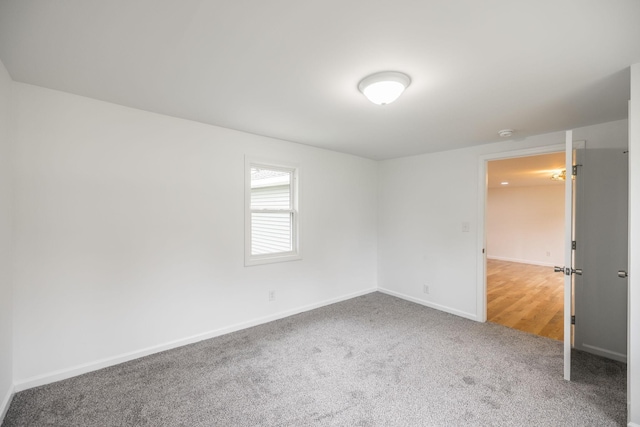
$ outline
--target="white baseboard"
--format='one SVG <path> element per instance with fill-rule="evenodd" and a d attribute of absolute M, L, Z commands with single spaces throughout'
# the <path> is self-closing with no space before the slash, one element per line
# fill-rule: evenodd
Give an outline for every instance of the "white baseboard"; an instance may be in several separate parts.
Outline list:
<path fill-rule="evenodd" d="M 394 291 L 389 290 L 384 288 L 378 288 L 379 292 L 387 294 L 393 296 L 425 306 L 455 315 L 461 317 L 476 321 L 479 321 L 477 316 L 474 314 L 465 312 L 458 310 L 445 306 L 427 301 L 404 294 Z"/>
<path fill-rule="evenodd" d="M 550 267 L 552 267 L 555 265 L 559 265 L 563 263 L 556 264 L 548 262 L 538 261 L 526 260 L 513 258 L 494 256 L 489 256 L 488 254 L 487 259 L 494 260 L 505 261 L 519 263 L 534 265 Z"/>
<path fill-rule="evenodd" d="M 376 287 L 365 290 L 284 311 L 267 316 L 232 325 L 181 339 L 150 347 L 107 358 L 29 378 L 15 382 L 13 392 L 17 392 L 77 376 L 139 358 L 186 345 L 227 334 L 301 313 L 378 291 Z"/>
<path fill-rule="evenodd" d="M 575 347 L 580 350 L 611 359 L 622 362 L 627 363 L 627 355 L 605 349 L 599 347 L 586 344 L 583 343 L 582 345 L 576 345 Z"/>
<path fill-rule="evenodd" d="M 2 424 L 6 415 L 15 392 L 15 387 L 12 385 L 7 392 L 6 396 L 4 398 L 0 403 L 0 425 Z"/>
<path fill-rule="evenodd" d="M 640 424 L 632 423 L 634 422 L 630 422 L 626 425 L 629 427 L 640 427 Z"/>

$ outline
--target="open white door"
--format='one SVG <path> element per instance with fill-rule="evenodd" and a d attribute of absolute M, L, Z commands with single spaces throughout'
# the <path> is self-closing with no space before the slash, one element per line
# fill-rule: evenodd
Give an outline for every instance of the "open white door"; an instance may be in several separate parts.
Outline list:
<path fill-rule="evenodd" d="M 572 330 L 573 302 L 573 278 L 574 274 L 581 274 L 581 270 L 577 270 L 573 268 L 573 264 L 574 258 L 573 253 L 574 229 L 574 188 L 573 171 L 575 162 L 574 160 L 573 131 L 566 131 L 565 148 L 565 171 L 566 178 L 565 182 L 564 241 L 564 267 L 555 266 L 554 271 L 564 274 L 564 379 L 570 382 L 571 376 L 571 353 L 573 341 Z"/>
<path fill-rule="evenodd" d="M 565 216 L 564 259 L 564 268 L 560 268 L 556 267 L 556 271 L 564 271 L 564 379 L 570 382 L 571 376 L 572 325 L 573 305 L 573 277 L 574 273 L 581 274 L 582 271 L 573 269 L 574 214 L 574 182 L 572 175 L 574 165 L 573 134 L 571 130 L 566 132 L 565 151 L 566 170 L 565 193 Z"/>

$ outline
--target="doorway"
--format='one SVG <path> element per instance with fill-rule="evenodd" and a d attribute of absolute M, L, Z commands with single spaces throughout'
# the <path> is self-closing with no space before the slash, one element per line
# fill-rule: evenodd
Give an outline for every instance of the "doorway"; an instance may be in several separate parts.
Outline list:
<path fill-rule="evenodd" d="M 568 323 L 567 316 L 575 314 L 574 325 L 563 334 L 571 333 L 569 351 L 565 340 L 565 363 L 571 348 L 626 363 L 627 345 L 627 275 L 618 277 L 618 271 L 625 271 L 627 267 L 628 160 L 626 147 L 613 148 L 600 146 L 601 142 L 595 139 L 587 151 L 585 141 L 574 141 L 574 154 L 578 160 L 577 192 L 578 196 L 578 215 L 573 223 L 578 237 L 573 243 L 572 257 L 579 256 L 562 269 L 579 270 L 581 275 L 571 275 L 577 281 L 568 302 L 565 297 L 564 307 L 573 306 L 573 313 L 565 314 L 565 329 Z M 558 145 L 484 155 L 479 157 L 479 202 L 478 277 L 478 312 L 480 321 L 487 321 L 487 254 L 486 217 L 488 178 L 488 166 L 492 161 L 560 152 L 565 147 Z M 570 140 L 569 131 L 566 139 Z"/>
<path fill-rule="evenodd" d="M 554 265 L 563 265 L 564 231 L 564 182 L 566 178 L 564 151 L 495 160 L 487 162 L 487 179 L 485 220 L 486 240 L 486 313 L 488 321 L 530 333 L 562 341 L 564 334 L 563 276 L 553 272 Z"/>

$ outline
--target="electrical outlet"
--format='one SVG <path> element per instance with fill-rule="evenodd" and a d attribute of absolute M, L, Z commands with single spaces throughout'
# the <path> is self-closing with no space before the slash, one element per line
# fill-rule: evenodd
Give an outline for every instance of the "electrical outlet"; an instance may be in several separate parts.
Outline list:
<path fill-rule="evenodd" d="M 268 296 L 269 301 L 275 301 L 276 297 L 275 294 L 275 290 L 270 290 Z"/>
<path fill-rule="evenodd" d="M 550 257 L 550 253 L 551 255 L 550 251 L 547 251 L 546 254 L 547 257 Z"/>
<path fill-rule="evenodd" d="M 429 286 L 425 284 L 423 287 L 423 293 L 428 294 L 430 293 L 429 288 Z"/>
<path fill-rule="evenodd" d="M 466 221 L 464 222 L 462 222 L 462 232 L 470 232 L 470 223 Z"/>

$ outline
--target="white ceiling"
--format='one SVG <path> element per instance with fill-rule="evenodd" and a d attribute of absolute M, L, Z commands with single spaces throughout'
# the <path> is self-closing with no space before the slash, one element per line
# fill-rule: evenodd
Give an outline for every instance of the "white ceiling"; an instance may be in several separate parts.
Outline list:
<path fill-rule="evenodd" d="M 485 0 L 335 0 L 313 1 L 287 0 L 254 1 L 155 0 L 0 0 L 0 57 L 14 80 L 82 95 L 132 107 L 372 158 L 385 159 L 498 141 L 497 130 L 515 128 L 514 138 L 626 118 L 629 86 L 628 65 L 640 61 L 640 0 L 545 0 L 541 1 Z M 385 70 L 399 70 L 411 76 L 412 84 L 396 103 L 376 107 L 356 90 L 359 80 L 371 73 Z"/>

